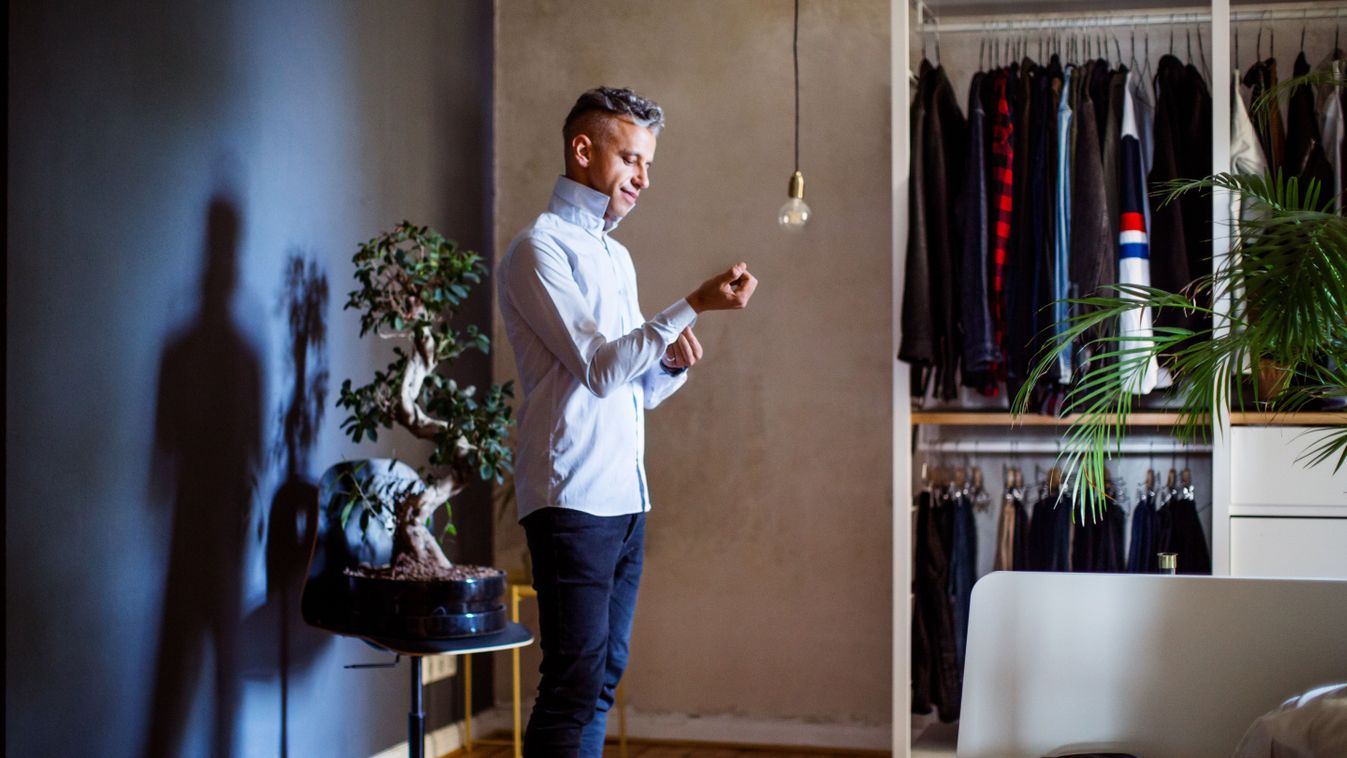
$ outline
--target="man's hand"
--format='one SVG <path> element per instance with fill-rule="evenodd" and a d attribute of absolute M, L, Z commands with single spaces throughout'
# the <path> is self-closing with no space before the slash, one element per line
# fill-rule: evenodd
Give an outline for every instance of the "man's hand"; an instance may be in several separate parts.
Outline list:
<path fill-rule="evenodd" d="M 667 349 L 661 360 L 664 365 L 670 369 L 688 369 L 700 360 L 703 354 L 703 349 L 689 326 L 679 336 Z"/>
<path fill-rule="evenodd" d="M 750 274 L 746 263 L 739 262 L 725 272 L 705 281 L 698 289 L 688 296 L 687 300 L 697 313 L 709 310 L 730 310 L 741 309 L 746 307 L 758 283 L 757 279 Z"/>

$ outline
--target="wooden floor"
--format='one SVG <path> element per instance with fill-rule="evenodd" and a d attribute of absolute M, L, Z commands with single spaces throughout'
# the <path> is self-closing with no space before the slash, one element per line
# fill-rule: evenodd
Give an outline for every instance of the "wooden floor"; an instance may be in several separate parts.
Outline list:
<path fill-rule="evenodd" d="M 888 752 L 852 750 L 832 750 L 808 748 L 789 748 L 762 746 L 721 745 L 715 744 L 638 740 L 628 740 L 627 758 L 853 758 L 857 756 L 888 756 Z M 508 746 L 477 745 L 470 754 L 460 750 L 450 754 L 444 758 L 513 758 L 513 748 Z M 610 740 L 604 751 L 605 758 L 623 758 L 618 745 Z M 508 733 L 494 736 L 509 738 Z"/>

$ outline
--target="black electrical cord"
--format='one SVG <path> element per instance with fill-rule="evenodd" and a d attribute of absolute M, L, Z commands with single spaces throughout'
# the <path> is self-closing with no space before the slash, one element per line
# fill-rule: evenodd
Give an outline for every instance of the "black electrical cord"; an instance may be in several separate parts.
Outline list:
<path fill-rule="evenodd" d="M 799 102 L 799 94 L 800 90 L 799 81 L 798 44 L 799 20 L 799 0 L 795 0 L 794 17 L 793 49 L 794 71 L 795 117 L 795 171 L 799 172 L 799 131 L 800 127 Z"/>

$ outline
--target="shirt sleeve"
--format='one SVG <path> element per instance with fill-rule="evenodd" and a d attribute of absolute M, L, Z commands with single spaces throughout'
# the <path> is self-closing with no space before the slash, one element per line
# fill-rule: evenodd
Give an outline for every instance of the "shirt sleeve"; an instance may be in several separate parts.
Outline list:
<path fill-rule="evenodd" d="M 683 329 L 693 323 L 696 313 L 685 299 L 681 299 L 628 333 L 612 339 L 601 333 L 574 278 L 565 254 L 540 238 L 525 238 L 515 247 L 505 274 L 505 285 L 514 308 L 552 354 L 593 394 L 602 398 L 615 389 L 644 376 L 652 369 L 658 370 L 658 362 L 667 346 L 672 343 Z"/>
<path fill-rule="evenodd" d="M 679 389 L 687 382 L 688 370 L 684 369 L 673 372 L 667 371 L 657 362 L 655 366 L 646 371 L 641 378 L 644 394 L 644 406 L 646 410 L 653 409 Z"/>

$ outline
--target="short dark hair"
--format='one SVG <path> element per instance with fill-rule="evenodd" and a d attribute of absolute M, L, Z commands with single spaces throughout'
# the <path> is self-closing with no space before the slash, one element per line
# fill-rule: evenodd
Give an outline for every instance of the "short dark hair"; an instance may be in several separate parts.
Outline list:
<path fill-rule="evenodd" d="M 565 120 L 563 134 L 568 147 L 576 135 L 585 129 L 591 128 L 591 116 L 599 114 L 628 118 L 636 124 L 648 128 L 657 136 L 664 125 L 664 116 L 661 107 L 653 101 L 640 96 L 628 88 L 597 87 L 583 93 L 578 99 Z"/>

